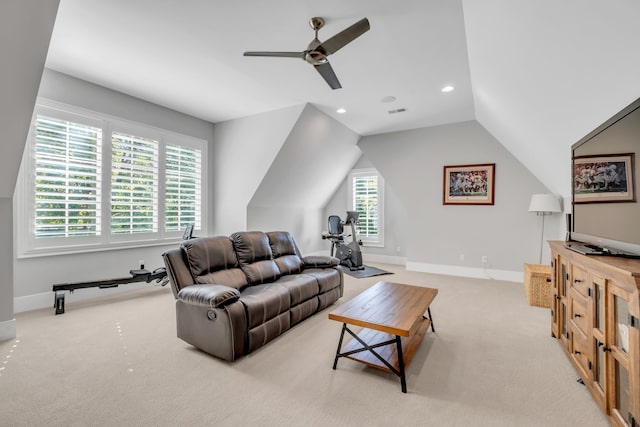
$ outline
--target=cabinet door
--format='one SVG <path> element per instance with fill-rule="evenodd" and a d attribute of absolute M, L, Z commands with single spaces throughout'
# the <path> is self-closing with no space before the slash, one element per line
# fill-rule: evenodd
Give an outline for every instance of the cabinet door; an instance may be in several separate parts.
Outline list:
<path fill-rule="evenodd" d="M 608 311 L 607 322 L 608 354 L 607 359 L 609 384 L 608 389 L 608 405 L 610 409 L 612 425 L 630 426 L 638 422 L 638 383 L 637 360 L 640 356 L 637 352 L 637 330 L 634 330 L 637 323 L 637 317 L 631 315 L 630 304 L 632 297 L 627 291 L 610 284 L 607 291 L 608 299 L 607 305 Z M 631 344 L 635 344 L 635 351 L 632 351 Z"/>
<path fill-rule="evenodd" d="M 554 253 L 552 256 L 551 264 L 552 270 L 552 289 L 551 314 L 551 333 L 552 337 L 559 337 L 560 333 L 559 324 L 559 285 L 560 279 L 559 281 L 558 255 Z"/>
<path fill-rule="evenodd" d="M 569 347 L 569 325 L 568 318 L 569 314 L 568 305 L 568 292 L 570 287 L 569 266 L 568 262 L 560 257 L 559 260 L 559 294 L 558 305 L 559 327 L 559 339 L 564 348 L 568 351 Z"/>
<path fill-rule="evenodd" d="M 594 359 L 592 365 L 592 390 L 594 398 L 600 407 L 605 413 L 607 412 L 606 399 L 608 384 L 606 377 L 606 350 L 609 350 L 606 346 L 605 317 L 606 281 L 598 276 L 592 275 L 591 282 L 592 296 L 591 301 L 592 325 L 591 337 L 592 341 L 591 353 Z"/>

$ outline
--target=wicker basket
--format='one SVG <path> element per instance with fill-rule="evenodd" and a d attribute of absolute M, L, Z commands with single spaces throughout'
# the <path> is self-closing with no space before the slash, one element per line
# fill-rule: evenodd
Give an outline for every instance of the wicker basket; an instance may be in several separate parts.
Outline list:
<path fill-rule="evenodd" d="M 532 306 L 551 308 L 552 301 L 551 278 L 551 267 L 546 265 L 532 264 L 525 264 L 524 269 L 524 286 L 528 304 Z"/>

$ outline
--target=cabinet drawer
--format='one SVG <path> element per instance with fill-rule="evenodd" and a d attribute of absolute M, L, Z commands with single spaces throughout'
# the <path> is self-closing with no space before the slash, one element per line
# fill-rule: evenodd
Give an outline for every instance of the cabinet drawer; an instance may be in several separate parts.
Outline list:
<path fill-rule="evenodd" d="M 585 381 L 591 378 L 591 371 L 588 341 L 587 336 L 578 330 L 573 330 L 571 334 L 571 356 L 578 368 Z"/>
<path fill-rule="evenodd" d="M 585 297 L 589 296 L 589 291 L 590 285 L 589 280 L 589 276 L 587 272 L 581 268 L 574 265 L 572 265 L 571 278 L 571 287 L 576 290 Z"/>
<path fill-rule="evenodd" d="M 587 298 L 578 293 L 575 289 L 572 289 L 570 296 L 570 308 L 569 312 L 571 324 L 578 328 L 585 336 L 589 330 L 588 305 L 588 301 Z"/>

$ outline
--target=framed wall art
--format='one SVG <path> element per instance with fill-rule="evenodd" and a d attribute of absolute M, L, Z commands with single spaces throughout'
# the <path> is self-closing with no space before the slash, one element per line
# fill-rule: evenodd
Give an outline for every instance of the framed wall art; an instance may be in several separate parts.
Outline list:
<path fill-rule="evenodd" d="M 495 163 L 490 164 L 478 164 L 466 165 L 444 166 L 443 193 L 443 205 L 494 205 Z"/>
<path fill-rule="evenodd" d="M 616 154 L 581 156 L 573 157 L 573 187 L 574 203 L 635 202 L 634 173 L 634 153 Z"/>

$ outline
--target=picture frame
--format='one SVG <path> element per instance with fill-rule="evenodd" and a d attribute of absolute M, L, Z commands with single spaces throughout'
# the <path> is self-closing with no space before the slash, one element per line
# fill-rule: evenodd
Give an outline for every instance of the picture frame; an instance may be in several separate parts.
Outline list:
<path fill-rule="evenodd" d="M 495 173 L 495 163 L 488 163 L 484 164 L 456 165 L 444 166 L 443 191 L 443 205 L 494 205 Z"/>
<path fill-rule="evenodd" d="M 634 180 L 635 175 L 634 166 L 634 153 L 618 154 L 592 155 L 574 157 L 573 162 L 572 179 L 574 203 L 597 203 L 636 202 Z"/>

